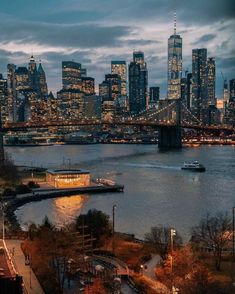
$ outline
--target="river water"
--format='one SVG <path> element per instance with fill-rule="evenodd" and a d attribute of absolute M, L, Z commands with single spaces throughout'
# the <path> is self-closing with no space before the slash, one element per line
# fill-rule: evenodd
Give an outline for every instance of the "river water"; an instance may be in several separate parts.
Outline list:
<path fill-rule="evenodd" d="M 156 145 L 97 145 L 71 145 L 32 147 L 7 147 L 7 151 L 18 165 L 40 166 L 47 167 L 58 167 L 70 163 L 72 167 L 77 167 L 89 169 L 94 177 L 103 177 L 111 179 L 125 186 L 124 193 L 98 194 L 81 196 L 63 197 L 55 199 L 50 199 L 39 202 L 28 203 L 16 211 L 17 218 L 21 224 L 26 226 L 31 222 L 40 223 L 46 214 L 51 221 L 59 226 L 70 222 L 82 212 L 84 213 L 93 208 L 104 211 L 112 217 L 112 205 L 117 204 L 115 217 L 116 221 L 116 230 L 121 232 L 134 233 L 136 237 L 143 238 L 144 234 L 149 231 L 152 226 L 163 225 L 172 226 L 187 240 L 190 234 L 191 227 L 198 224 L 201 218 L 208 213 L 212 214 L 218 211 L 231 213 L 232 209 L 235 204 L 235 146 L 205 146 L 190 148 L 184 148 L 178 151 L 159 152 Z M 182 162 L 196 159 L 204 164 L 207 169 L 205 173 L 195 173 L 181 170 Z"/>

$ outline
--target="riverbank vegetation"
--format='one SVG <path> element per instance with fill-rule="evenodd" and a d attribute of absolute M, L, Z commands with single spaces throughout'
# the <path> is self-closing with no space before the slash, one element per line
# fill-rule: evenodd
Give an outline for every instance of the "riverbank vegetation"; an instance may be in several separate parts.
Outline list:
<path fill-rule="evenodd" d="M 196 294 L 200 293 L 207 294 L 213 293 L 228 294 L 233 293 L 233 282 L 235 271 L 235 265 L 232 261 L 232 222 L 228 215 L 220 213 L 212 216 L 208 215 L 199 222 L 198 226 L 192 228 L 191 240 L 186 244 L 182 245 L 182 240 L 177 231 L 173 235 L 170 227 L 158 226 L 151 228 L 150 232 L 146 233 L 145 240 L 137 240 L 133 235 L 118 233 L 112 234 L 112 225 L 108 215 L 100 211 L 90 210 L 85 214 L 78 216 L 74 223 L 64 228 L 56 228 L 46 217 L 42 225 L 31 224 L 28 229 L 28 238 L 23 243 L 23 249 L 26 255 L 30 255 L 33 268 L 44 288 L 46 293 L 50 293 L 55 288 L 58 294 L 71 287 L 86 289 L 86 284 L 93 288 L 94 293 L 113 293 L 115 270 L 112 266 L 105 263 L 101 267 L 101 271 L 95 269 L 95 264 L 90 258 L 93 254 L 105 256 L 110 258 L 114 257 L 128 265 L 131 272 L 133 285 L 143 294 L 161 293 L 166 294 L 170 292 L 172 285 L 183 294 Z M 149 277 L 148 272 L 148 267 L 151 262 L 152 256 L 161 256 L 159 263 L 152 266 L 152 271 L 156 277 Z"/>

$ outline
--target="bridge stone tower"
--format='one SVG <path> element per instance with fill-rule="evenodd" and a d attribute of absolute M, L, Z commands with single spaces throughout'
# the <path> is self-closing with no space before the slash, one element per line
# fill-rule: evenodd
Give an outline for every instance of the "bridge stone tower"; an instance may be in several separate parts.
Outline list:
<path fill-rule="evenodd" d="M 159 128 L 158 137 L 158 148 L 161 149 L 169 149 L 173 148 L 178 149 L 182 148 L 182 144 L 181 125 L 181 100 L 176 98 L 175 103 L 175 112 L 174 110 L 175 116 L 174 121 L 175 125 L 164 126 L 160 126 Z M 166 99 L 164 102 L 168 104 L 172 104 L 172 99 Z M 169 112 L 168 111 L 168 116 L 169 116 Z M 169 117 L 168 118 L 169 121 Z"/>

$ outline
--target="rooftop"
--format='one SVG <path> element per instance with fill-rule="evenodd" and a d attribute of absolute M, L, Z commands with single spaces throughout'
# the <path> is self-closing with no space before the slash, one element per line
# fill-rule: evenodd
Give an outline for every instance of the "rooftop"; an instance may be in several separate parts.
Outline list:
<path fill-rule="evenodd" d="M 56 169 L 54 170 L 51 169 L 47 170 L 47 173 L 54 174 L 88 174 L 91 173 L 87 170 L 75 169 Z"/>

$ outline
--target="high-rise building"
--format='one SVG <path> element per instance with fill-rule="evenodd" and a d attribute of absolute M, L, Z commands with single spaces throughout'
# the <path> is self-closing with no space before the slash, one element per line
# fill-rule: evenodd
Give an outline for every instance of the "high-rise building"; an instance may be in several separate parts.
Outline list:
<path fill-rule="evenodd" d="M 41 62 L 40 61 L 38 68 L 38 83 L 39 93 L 41 96 L 45 96 L 48 95 L 48 87 L 47 85 L 45 72 L 42 66 Z"/>
<path fill-rule="evenodd" d="M 17 92 L 31 89 L 29 76 L 29 72 L 27 68 L 25 67 L 19 67 L 15 70 L 16 86 L 16 90 Z"/>
<path fill-rule="evenodd" d="M 57 97 L 59 105 L 59 111 L 60 119 L 81 119 L 83 116 L 84 93 L 79 90 L 73 89 L 63 89 L 58 92 L 57 93 Z"/>
<path fill-rule="evenodd" d="M 109 83 L 105 81 L 104 81 L 100 84 L 99 85 L 99 95 L 102 99 L 103 101 L 105 100 L 109 100 Z"/>
<path fill-rule="evenodd" d="M 181 96 L 181 88 L 182 66 L 182 39 L 179 34 L 176 33 L 176 20 L 175 18 L 174 25 L 174 34 L 169 37 L 168 42 L 168 88 L 167 95 L 168 99 L 179 99 Z"/>
<path fill-rule="evenodd" d="M 114 74 L 118 74 L 120 76 L 121 82 L 121 96 L 127 96 L 127 69 L 126 62 L 124 61 L 111 61 L 111 73 Z"/>
<path fill-rule="evenodd" d="M 235 79 L 231 79 L 229 85 L 229 101 L 231 102 L 235 102 Z"/>
<path fill-rule="evenodd" d="M 90 77 L 82 77 L 82 92 L 84 92 L 86 96 L 87 95 L 94 95 L 95 93 L 95 82 L 94 78 Z"/>
<path fill-rule="evenodd" d="M 95 118 L 100 119 L 101 117 L 101 105 L 102 105 L 101 101 L 101 97 L 94 95 L 87 95 L 89 96 L 84 96 L 84 104 L 83 117 L 87 118 L 88 119 L 93 119 Z"/>
<path fill-rule="evenodd" d="M 0 118 L 1 120 L 0 125 L 8 120 L 8 107 L 7 94 L 8 94 L 7 89 L 7 80 L 3 78 L 2 74 L 0 74 Z"/>
<path fill-rule="evenodd" d="M 191 109 L 195 116 L 199 119 L 203 120 L 204 114 L 208 107 L 207 92 L 207 49 L 203 48 L 201 49 L 193 49 L 192 52 L 192 105 Z"/>
<path fill-rule="evenodd" d="M 129 109 L 133 114 L 137 114 L 146 109 L 147 104 L 148 88 L 148 75 L 146 62 L 144 60 L 144 53 L 142 52 L 134 51 L 133 56 L 133 60 L 129 65 Z"/>
<path fill-rule="evenodd" d="M 105 82 L 109 84 L 109 99 L 113 101 L 116 101 L 119 96 L 121 96 L 121 79 L 120 75 L 116 74 L 106 74 L 105 77 Z"/>
<path fill-rule="evenodd" d="M 81 90 L 82 86 L 81 81 L 81 64 L 73 61 L 63 61 L 62 64 L 62 85 L 63 89 L 70 89 Z"/>
<path fill-rule="evenodd" d="M 29 83 L 29 87 L 33 90 L 38 91 L 39 86 L 38 83 L 38 77 L 37 66 L 35 60 L 33 56 L 31 56 L 30 61 L 28 65 L 28 69 Z"/>
<path fill-rule="evenodd" d="M 210 105 L 214 105 L 216 104 L 215 95 L 215 90 L 216 74 L 216 70 L 215 59 L 211 57 L 207 59 L 207 84 L 208 102 L 208 106 Z"/>
<path fill-rule="evenodd" d="M 8 114 L 8 118 L 10 122 L 15 122 L 16 120 L 16 76 L 15 78 L 16 65 L 12 64 L 8 64 L 7 67 L 7 81 L 8 95 L 7 102 Z"/>
<path fill-rule="evenodd" d="M 150 107 L 155 106 L 157 106 L 158 103 L 160 98 L 160 87 L 150 87 L 149 90 L 149 105 Z"/>

